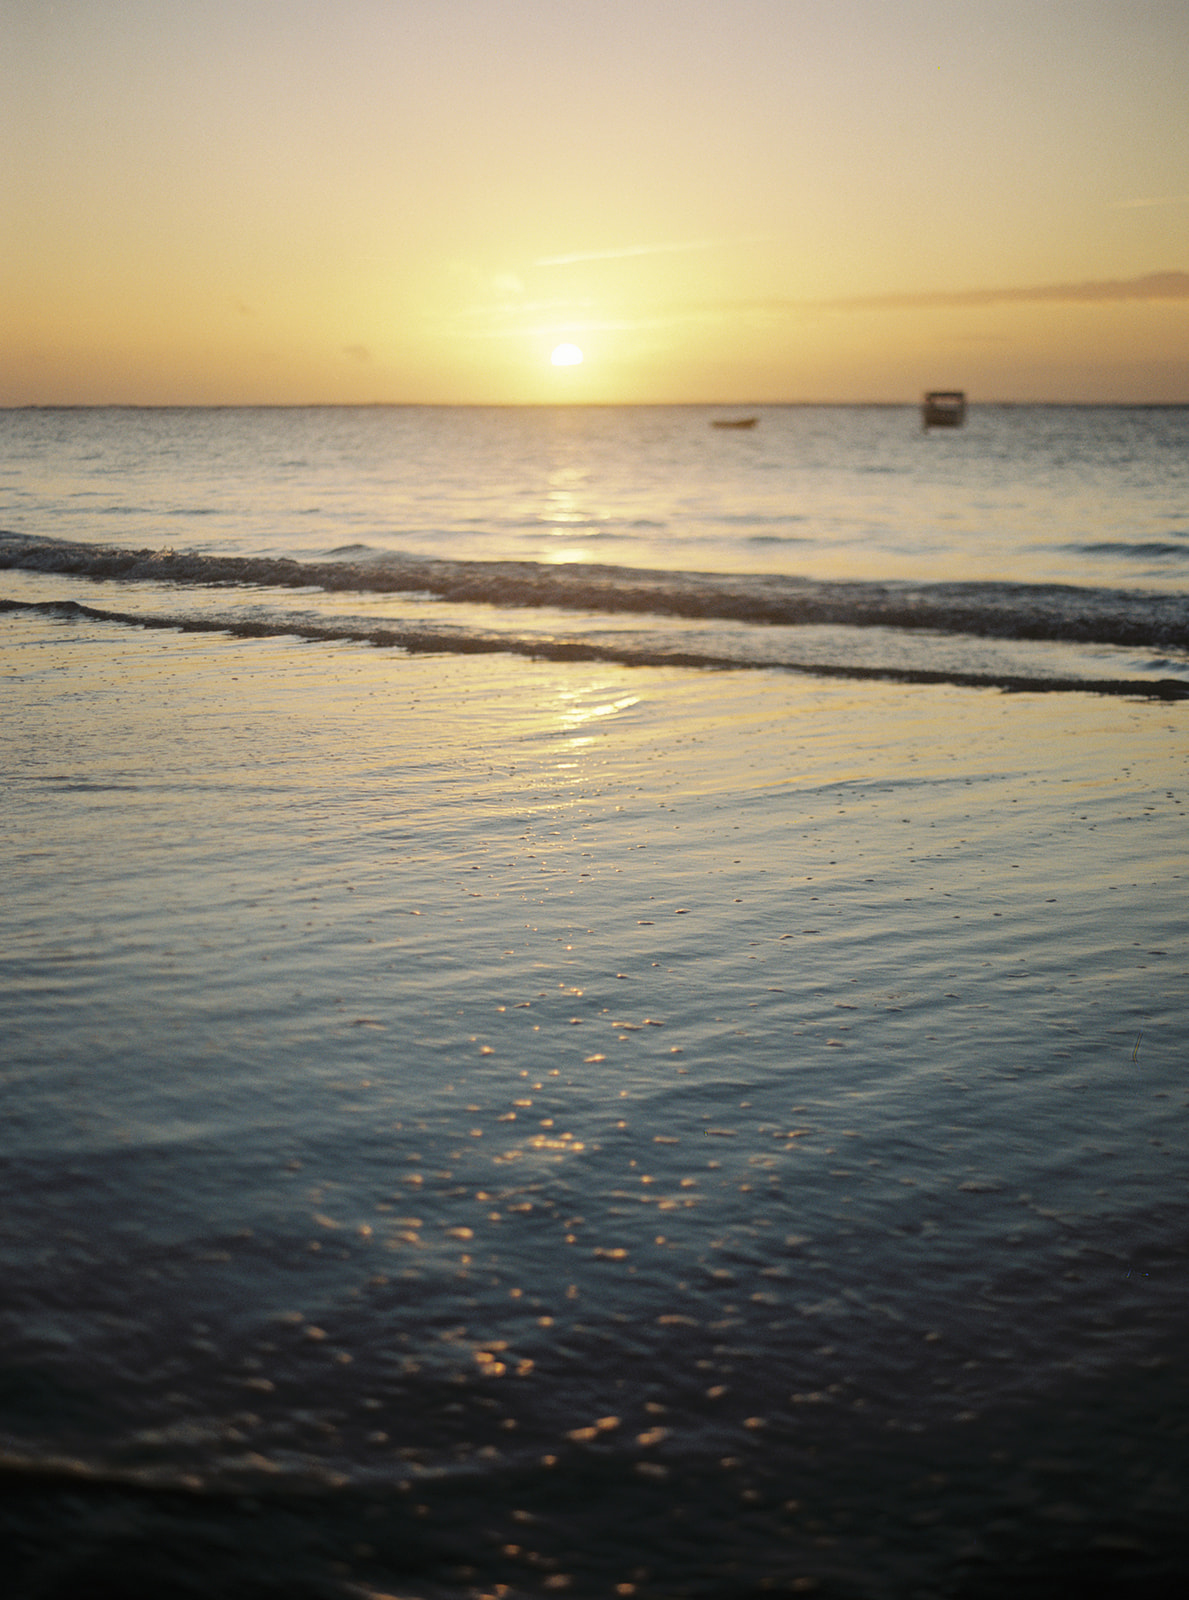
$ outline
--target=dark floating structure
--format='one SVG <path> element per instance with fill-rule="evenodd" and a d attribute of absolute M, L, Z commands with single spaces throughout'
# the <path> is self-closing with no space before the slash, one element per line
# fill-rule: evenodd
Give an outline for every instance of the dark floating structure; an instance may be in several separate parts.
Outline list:
<path fill-rule="evenodd" d="M 731 419 L 713 419 L 712 427 L 724 429 L 749 429 L 754 427 L 759 419 L 756 415 Z"/>
<path fill-rule="evenodd" d="M 966 398 L 963 391 L 930 391 L 925 394 L 921 405 L 923 427 L 957 427 L 964 424 L 966 409 Z"/>

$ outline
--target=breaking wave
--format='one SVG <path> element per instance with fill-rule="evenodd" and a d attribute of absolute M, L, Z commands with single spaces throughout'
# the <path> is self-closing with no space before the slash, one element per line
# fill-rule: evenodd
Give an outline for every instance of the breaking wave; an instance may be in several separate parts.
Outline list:
<path fill-rule="evenodd" d="M 1123 648 L 1168 660 L 1189 651 L 1189 596 L 1063 585 L 989 582 L 825 581 L 789 576 L 674 572 L 596 564 L 426 559 L 342 546 L 321 562 L 124 548 L 0 534 L 0 568 L 120 583 L 250 592 L 262 589 L 429 597 L 456 605 L 490 607 L 494 626 L 442 624 L 300 614 L 186 613 L 182 607 L 134 611 L 65 599 L 2 602 L 4 608 L 32 605 L 66 614 L 144 626 L 227 632 L 240 636 L 290 635 L 323 640 L 355 640 L 413 651 L 476 653 L 503 651 L 537 658 L 705 668 L 775 668 L 836 677 L 1048 691 L 1073 690 L 1174 699 L 1189 698 L 1187 680 L 1013 668 L 1010 659 L 975 672 L 949 662 L 808 660 L 783 648 L 776 655 L 766 642 L 770 630 L 828 626 L 891 632 L 908 640 L 924 636 Z M 507 614 L 547 610 L 601 617 L 625 615 L 734 624 L 724 649 L 653 626 L 648 632 L 554 636 L 507 625 Z"/>

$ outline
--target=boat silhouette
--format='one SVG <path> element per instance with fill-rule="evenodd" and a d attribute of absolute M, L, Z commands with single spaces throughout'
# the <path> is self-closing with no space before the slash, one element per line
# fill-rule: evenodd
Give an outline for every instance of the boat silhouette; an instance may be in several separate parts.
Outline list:
<path fill-rule="evenodd" d="M 966 399 L 963 391 L 930 391 L 925 394 L 921 407 L 923 427 L 960 427 L 965 421 Z"/>

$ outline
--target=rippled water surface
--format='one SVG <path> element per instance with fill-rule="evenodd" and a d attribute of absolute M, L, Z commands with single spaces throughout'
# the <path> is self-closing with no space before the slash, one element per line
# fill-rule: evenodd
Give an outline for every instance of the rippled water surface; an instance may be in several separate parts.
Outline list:
<path fill-rule="evenodd" d="M 1166 1595 L 1181 1575 L 1189 1401 L 1184 1365 L 1187 993 L 1185 708 L 1139 691 L 1182 670 L 1174 556 L 1071 555 L 1070 543 L 1176 543 L 1179 412 L 975 411 L 961 434 L 923 437 L 906 409 L 765 410 L 754 432 L 718 435 L 700 410 L 577 413 L 233 413 L 13 413 L 1 634 L 5 680 L 5 935 L 0 965 L 5 1206 L 0 1219 L 0 1530 L 20 1600 L 102 1594 L 463 1597 L 821 1594 L 842 1600 L 1082 1591 Z M 789 520 L 792 483 L 815 510 L 804 546 L 757 544 L 760 516 Z M 903 668 L 907 682 L 828 677 L 829 666 Z M 549 648 L 610 642 L 612 658 L 548 659 Z M 997 688 L 1022 666 L 1062 692 Z M 673 662 L 734 652 L 746 672 Z M 815 616 L 759 621 L 774 596 Z M 261 557 L 269 582 L 217 562 Z M 294 582 L 346 567 L 346 586 Z M 164 544 L 198 557 L 164 569 Z M 643 585 L 650 610 L 616 609 Z"/>
<path fill-rule="evenodd" d="M 819 578 L 988 579 L 1181 589 L 1189 576 L 1189 409 L 972 406 L 965 429 L 922 431 L 912 407 L 761 407 L 753 431 L 714 430 L 709 407 L 39 410 L 2 412 L 5 526 L 15 531 L 95 542 L 313 558 L 348 545 L 450 559 L 606 562 L 671 569 L 787 573 Z"/>
<path fill-rule="evenodd" d="M 764 666 L 1016 687 L 1098 685 L 1101 692 L 1189 693 L 1189 455 L 1185 409 L 974 407 L 967 428 L 922 432 L 909 408 L 766 407 L 752 430 L 714 430 L 712 411 L 691 407 L 492 410 L 415 408 L 14 412 L 0 415 L 9 450 L 0 551 L 10 605 L 71 601 L 117 615 L 443 650 L 497 649 L 656 664 Z"/>

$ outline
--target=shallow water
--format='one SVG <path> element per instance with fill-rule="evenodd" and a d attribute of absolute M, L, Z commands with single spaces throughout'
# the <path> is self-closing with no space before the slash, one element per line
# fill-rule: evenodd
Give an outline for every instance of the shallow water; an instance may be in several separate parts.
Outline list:
<path fill-rule="evenodd" d="M 27 411 L 0 413 L 6 468 L 0 487 L 0 557 L 7 604 L 80 603 L 101 616 L 363 641 L 438 651 L 492 650 L 638 664 L 780 666 L 800 672 L 1179 696 L 1189 693 L 1189 412 L 1183 408 L 973 407 L 967 428 L 923 433 L 910 407 L 764 407 L 752 432 L 714 431 L 709 407 L 496 410 L 427 408 Z"/>
<path fill-rule="evenodd" d="M 1186 942 L 1184 691 L 1189 675 L 1186 410 L 974 407 L 965 430 L 922 435 L 909 408 L 764 408 L 751 432 L 712 431 L 708 409 L 0 412 L 0 622 L 5 680 L 6 917 L 0 988 L 7 1205 L 0 1219 L 0 1466 L 11 1593 L 136 1595 L 739 1595 L 763 1588 L 856 1597 L 1081 1592 L 1166 1593 L 1183 1566 Z"/>
<path fill-rule="evenodd" d="M 9 1201 L 3 1218 L 5 1459 L 22 1594 L 70 1593 L 82 1574 L 143 1563 L 146 1592 L 231 1592 L 265 1550 L 275 1583 L 411 1593 L 737 1593 L 758 1585 L 856 1595 L 995 1592 L 1062 1567 L 1137 1587 L 1177 1571 L 1184 1443 L 1185 747 L 1182 710 L 1138 703 L 742 674 L 376 651 L 357 645 L 177 634 L 21 611 L 6 615 L 8 906 L 1 998 Z"/>
<path fill-rule="evenodd" d="M 1016 581 L 1183 591 L 1189 574 L 1189 407 L 972 406 L 964 429 L 921 431 L 915 407 L 790 406 L 758 408 L 756 429 L 741 434 L 708 426 L 720 413 L 709 407 L 428 408 L 113 408 L 0 411 L 3 526 L 19 533 L 121 545 L 317 560 L 339 550 L 487 561 L 587 562 L 693 571 L 797 574 L 816 579 Z"/>

